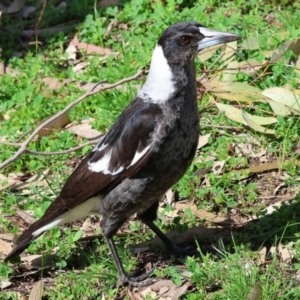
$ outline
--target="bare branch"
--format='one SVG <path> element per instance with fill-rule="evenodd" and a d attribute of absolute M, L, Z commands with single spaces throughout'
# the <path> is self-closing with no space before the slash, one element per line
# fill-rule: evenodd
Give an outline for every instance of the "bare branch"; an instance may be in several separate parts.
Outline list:
<path fill-rule="evenodd" d="M 75 147 L 65 150 L 53 152 L 41 152 L 27 149 L 25 152 L 29 154 L 45 156 L 60 155 L 70 153 L 83 148 L 86 146 L 93 145 L 99 142 L 94 140 L 81 145 L 79 145 Z"/>
<path fill-rule="evenodd" d="M 114 88 L 124 83 L 137 79 L 144 72 L 140 70 L 133 76 L 126 78 L 123 79 L 113 84 L 101 87 L 98 86 L 102 83 L 99 83 L 95 84 L 90 90 L 85 93 L 80 97 L 72 102 L 68 105 L 62 110 L 56 114 L 52 116 L 40 124 L 32 133 L 23 143 L 21 143 L 19 150 L 11 157 L 2 163 L 0 165 L 0 170 L 4 168 L 19 158 L 22 153 L 29 152 L 27 148 L 29 144 L 40 130 L 45 127 L 59 117 L 64 114 L 68 111 L 73 107 L 88 97 L 97 93 Z"/>

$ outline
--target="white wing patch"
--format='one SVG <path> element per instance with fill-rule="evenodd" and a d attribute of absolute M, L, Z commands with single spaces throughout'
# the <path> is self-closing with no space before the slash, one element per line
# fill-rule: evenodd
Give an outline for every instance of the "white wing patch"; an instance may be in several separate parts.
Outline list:
<path fill-rule="evenodd" d="M 134 157 L 129 167 L 135 164 L 147 151 L 150 147 L 152 145 L 147 146 L 142 152 L 136 152 Z"/>
<path fill-rule="evenodd" d="M 162 103 L 168 100 L 171 95 L 175 92 L 175 88 L 174 84 L 172 71 L 164 54 L 161 46 L 157 45 L 153 53 L 149 73 L 147 79 L 141 90 L 140 90 L 138 94 L 141 98 L 145 99 L 150 98 L 146 101 L 150 101 L 154 103 Z"/>
<path fill-rule="evenodd" d="M 97 144 L 92 150 L 92 152 L 101 151 L 106 148 L 108 144 L 101 144 L 100 148 L 98 148 L 99 144 Z"/>
<path fill-rule="evenodd" d="M 111 157 L 111 153 L 112 151 L 110 150 L 99 160 L 95 162 L 89 163 L 91 162 L 88 162 L 89 166 L 88 169 L 94 172 L 101 172 L 104 174 L 111 174 L 111 172 L 109 170 L 109 166 Z"/>
<path fill-rule="evenodd" d="M 116 175 L 123 171 L 126 167 L 126 169 L 130 167 L 140 160 L 146 152 L 147 152 L 151 145 L 148 145 L 144 150 L 140 152 L 136 152 L 129 166 L 120 166 L 118 169 L 110 171 L 109 169 L 111 157 L 112 150 L 111 150 L 104 155 L 101 159 L 95 162 L 88 162 L 89 166 L 89 170 L 93 172 L 101 172 L 104 174 Z"/>
<path fill-rule="evenodd" d="M 92 198 L 91 198 L 81 204 L 70 210 L 64 213 L 49 223 L 40 228 L 32 233 L 33 236 L 37 236 L 46 231 L 56 226 L 71 222 L 88 216 L 94 214 L 100 214 L 100 205 L 102 198 L 102 196 L 97 196 Z"/>

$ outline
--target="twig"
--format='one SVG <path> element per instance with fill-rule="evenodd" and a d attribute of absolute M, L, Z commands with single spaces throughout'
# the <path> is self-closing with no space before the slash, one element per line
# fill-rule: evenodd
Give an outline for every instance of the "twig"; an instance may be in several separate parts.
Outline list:
<path fill-rule="evenodd" d="M 83 95 L 68 105 L 62 110 L 58 113 L 49 118 L 40 124 L 32 133 L 27 139 L 26 141 L 22 143 L 18 151 L 11 157 L 2 163 L 0 165 L 0 170 L 18 159 L 20 156 L 22 154 L 28 150 L 27 148 L 29 144 L 40 130 L 45 127 L 59 117 L 64 114 L 68 111 L 73 107 L 88 97 L 102 91 L 114 88 L 117 86 L 130 81 L 137 79 L 144 72 L 140 70 L 133 76 L 126 78 L 123 79 L 113 84 L 107 86 L 101 87 L 97 87 L 102 83 L 97 83 L 92 89 L 83 94 Z"/>
<path fill-rule="evenodd" d="M 6 145 L 9 146 L 14 146 L 18 147 L 22 146 L 22 143 L 11 142 L 1 141 L 0 144 Z"/>
<path fill-rule="evenodd" d="M 200 126 L 201 127 L 205 127 L 216 128 L 221 129 L 236 130 L 242 130 L 245 128 L 241 127 L 228 126 L 214 125 L 201 123 Z"/>
<path fill-rule="evenodd" d="M 72 30 L 77 24 L 73 24 L 71 25 L 61 26 L 57 25 L 59 26 L 50 27 L 46 29 L 28 30 L 23 30 L 21 34 L 21 36 L 25 37 L 30 38 L 34 35 L 38 36 L 39 37 L 46 37 L 52 34 L 63 32 L 65 33 Z"/>
<path fill-rule="evenodd" d="M 36 219 L 24 211 L 18 208 L 17 207 L 16 214 L 28 224 L 30 225 L 34 223 L 36 220 Z"/>
<path fill-rule="evenodd" d="M 44 13 L 47 2 L 47 0 L 44 0 L 43 3 L 42 9 L 39 16 L 38 20 L 34 28 L 34 33 L 36 36 L 36 31 L 38 28 L 41 20 Z"/>
<path fill-rule="evenodd" d="M 25 152 L 29 154 L 45 156 L 60 155 L 70 153 L 83 148 L 86 146 L 93 145 L 99 142 L 95 140 L 96 141 L 90 141 L 84 144 L 76 146 L 76 147 L 71 148 L 67 150 L 58 151 L 54 152 L 41 152 L 27 149 Z"/>

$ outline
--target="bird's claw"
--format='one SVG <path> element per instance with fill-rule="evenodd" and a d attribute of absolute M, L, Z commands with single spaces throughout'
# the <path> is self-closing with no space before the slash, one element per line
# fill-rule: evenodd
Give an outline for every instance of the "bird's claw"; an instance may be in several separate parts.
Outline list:
<path fill-rule="evenodd" d="M 181 247 L 177 245 L 174 245 L 172 248 L 172 252 L 175 257 L 178 258 L 183 258 L 187 256 L 199 256 L 199 251 L 196 249 L 188 248 L 186 249 Z"/>
<path fill-rule="evenodd" d="M 119 277 L 118 281 L 113 285 L 113 288 L 120 288 L 118 287 L 129 285 L 135 287 L 142 287 L 150 285 L 153 283 L 153 279 L 149 279 L 145 281 L 144 280 L 150 276 L 153 272 L 153 270 L 150 270 L 150 271 L 144 274 L 137 276 L 129 276 L 125 274 Z"/>

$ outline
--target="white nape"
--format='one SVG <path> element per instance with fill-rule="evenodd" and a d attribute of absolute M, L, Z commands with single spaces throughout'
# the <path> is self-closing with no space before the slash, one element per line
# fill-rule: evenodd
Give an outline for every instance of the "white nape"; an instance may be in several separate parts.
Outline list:
<path fill-rule="evenodd" d="M 88 167 L 90 171 L 95 172 L 101 172 L 104 174 L 111 174 L 111 172 L 109 170 L 109 165 L 110 163 L 112 150 L 110 150 L 99 160 L 95 162 L 90 163 L 89 161 L 88 163 L 89 167 Z"/>
<path fill-rule="evenodd" d="M 166 59 L 161 46 L 157 45 L 153 53 L 149 73 L 147 79 L 145 83 L 139 92 L 138 96 L 152 102 L 157 103 L 161 103 L 167 101 L 171 95 L 175 92 L 175 88 L 173 80 L 173 76 L 172 71 Z"/>
<path fill-rule="evenodd" d="M 139 158 L 143 158 L 142 157 L 147 151 L 150 147 L 152 145 L 148 145 L 150 146 L 147 146 L 144 150 L 140 152 L 136 152 L 134 157 L 130 165 L 129 166 L 129 167 L 133 165 L 139 160 L 141 159 Z"/>
<path fill-rule="evenodd" d="M 102 196 L 97 196 L 89 199 L 81 204 L 70 210 L 64 213 L 49 223 L 40 228 L 32 233 L 33 236 L 37 236 L 46 231 L 56 226 L 78 220 L 93 214 L 99 214 L 100 203 L 102 199 Z"/>

